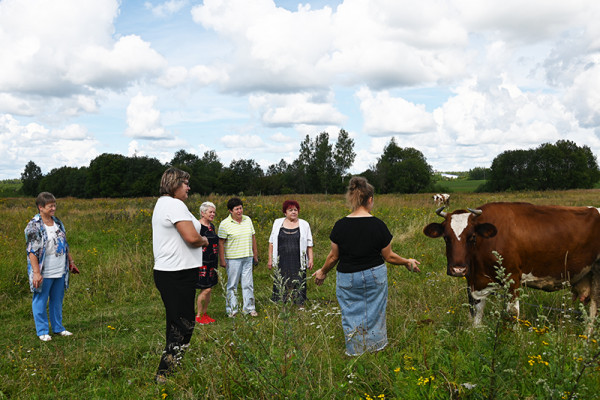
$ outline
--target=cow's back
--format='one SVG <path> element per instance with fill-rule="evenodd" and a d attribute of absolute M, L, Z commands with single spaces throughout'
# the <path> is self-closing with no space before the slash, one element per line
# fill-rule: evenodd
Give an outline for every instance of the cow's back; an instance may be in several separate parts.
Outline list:
<path fill-rule="evenodd" d="M 476 219 L 477 223 L 493 223 L 497 229 L 497 235 L 490 239 L 478 241 L 476 255 L 482 263 L 490 265 L 493 260 L 492 251 L 498 251 L 504 259 L 504 265 L 511 269 L 518 268 L 523 275 L 524 282 L 540 279 L 539 285 L 548 287 L 539 287 L 548 290 L 557 289 L 561 282 L 566 279 L 577 281 L 588 272 L 590 267 L 600 256 L 600 213 L 596 208 L 584 207 L 541 206 L 524 203 L 488 203 L 478 208 L 483 212 Z M 547 277 L 547 283 L 542 282 Z"/>

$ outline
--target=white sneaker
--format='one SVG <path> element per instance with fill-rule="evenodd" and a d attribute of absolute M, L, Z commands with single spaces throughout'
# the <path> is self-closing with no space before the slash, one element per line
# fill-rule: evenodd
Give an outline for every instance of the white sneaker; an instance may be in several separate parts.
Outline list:
<path fill-rule="evenodd" d="M 43 342 L 50 341 L 52 339 L 50 335 L 46 334 L 44 335 L 40 335 L 39 338 L 40 340 L 45 341 Z"/>
<path fill-rule="evenodd" d="M 74 334 L 66 330 L 63 331 L 56 334 L 59 334 L 57 335 L 64 336 L 70 336 Z"/>

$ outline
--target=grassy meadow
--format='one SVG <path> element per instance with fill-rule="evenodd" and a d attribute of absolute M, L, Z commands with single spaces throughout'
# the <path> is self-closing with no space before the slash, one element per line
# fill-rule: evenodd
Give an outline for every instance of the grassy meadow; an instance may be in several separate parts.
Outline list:
<path fill-rule="evenodd" d="M 519 321 L 510 320 L 503 313 L 506 297 L 496 296 L 488 302 L 484 327 L 474 329 L 468 317 L 465 280 L 446 276 L 444 241 L 426 238 L 421 231 L 427 223 L 439 220 L 429 194 L 376 196 L 374 214 L 385 221 L 393 234 L 393 249 L 401 255 L 420 260 L 422 273 L 408 273 L 404 267 L 388 266 L 389 292 L 387 323 L 389 346 L 383 351 L 354 358 L 345 356 L 340 314 L 335 295 L 335 271 L 320 288 L 309 280 L 307 309 L 271 303 L 272 275 L 266 268 L 268 238 L 273 220 L 281 215 L 282 196 L 245 198 L 245 212 L 255 223 L 261 263 L 254 272 L 258 317 L 226 318 L 222 285 L 214 288 L 209 313 L 217 323 L 196 327 L 190 348 L 177 372 L 161 387 L 152 381 L 164 343 L 164 308 L 152 279 L 151 214 L 156 198 L 124 199 L 58 199 L 57 215 L 65 223 L 69 244 L 81 274 L 73 276 L 64 301 L 64 326 L 75 335 L 42 343 L 37 337 L 31 312 L 31 300 L 26 273 L 24 227 L 36 211 L 33 199 L 17 198 L 0 199 L 0 316 L 4 332 L 0 338 L 0 399 L 44 399 L 65 398 L 106 399 L 300 399 L 587 399 L 600 398 L 600 369 L 597 336 L 585 337 L 585 313 L 566 290 L 550 294 L 524 288 Z M 341 195 L 294 196 L 301 204 L 300 216 L 312 226 L 316 267 L 321 267 L 329 248 L 328 234 L 335 221 L 349 212 Z M 585 205 L 600 207 L 600 190 L 490 194 L 452 193 L 451 209 L 479 206 L 490 201 L 527 201 L 538 204 Z M 217 206 L 217 223 L 227 215 L 226 197 L 209 197 Z M 192 196 L 187 203 L 196 216 L 204 198 Z M 220 268 L 221 284 L 226 274 Z"/>

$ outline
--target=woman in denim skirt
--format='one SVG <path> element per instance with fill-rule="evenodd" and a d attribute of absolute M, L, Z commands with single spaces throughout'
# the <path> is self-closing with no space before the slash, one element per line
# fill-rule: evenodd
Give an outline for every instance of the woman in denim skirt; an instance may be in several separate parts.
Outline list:
<path fill-rule="evenodd" d="M 342 323 L 346 344 L 346 355 L 357 356 L 363 353 L 382 350 L 388 344 L 386 322 L 387 290 L 387 270 L 385 262 L 397 265 L 405 265 L 409 271 L 420 272 L 419 261 L 411 258 L 407 259 L 396 254 L 391 247 L 392 235 L 384 222 L 372 215 L 374 188 L 362 177 L 353 177 L 349 184 L 346 197 L 352 209 L 352 213 L 336 222 L 330 234 L 331 249 L 322 268 L 313 274 L 317 285 L 321 285 L 327 277 L 327 273 L 337 264 L 337 275 L 336 293 L 342 314 Z"/>

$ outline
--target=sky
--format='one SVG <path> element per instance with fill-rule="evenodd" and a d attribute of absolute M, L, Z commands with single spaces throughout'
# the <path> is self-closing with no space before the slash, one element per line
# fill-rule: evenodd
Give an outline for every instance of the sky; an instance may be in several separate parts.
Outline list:
<path fill-rule="evenodd" d="M 355 140 L 356 159 L 349 172 L 358 174 L 375 164 L 392 137 L 399 146 L 419 149 L 435 171 L 465 171 L 477 167 L 487 167 L 502 151 L 531 148 L 565 139 L 589 147 L 597 157 L 600 149 L 600 0 L 318 0 L 305 2 L 262 0 L 121 0 L 0 0 L 0 179 L 18 178 L 31 159 L 46 173 L 55 168 L 88 166 L 91 160 L 103 153 L 154 157 L 167 164 L 181 148 L 200 157 L 208 150 L 215 150 L 224 166 L 238 159 L 253 159 L 265 169 L 283 159 L 290 163 L 299 156 L 300 141 L 327 131 L 333 144 L 342 128 Z"/>

